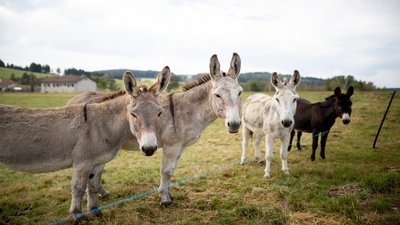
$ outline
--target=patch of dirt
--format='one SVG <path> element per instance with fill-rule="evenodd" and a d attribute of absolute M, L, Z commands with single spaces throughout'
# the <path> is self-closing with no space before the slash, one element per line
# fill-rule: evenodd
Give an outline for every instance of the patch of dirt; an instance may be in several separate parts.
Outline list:
<path fill-rule="evenodd" d="M 387 170 L 390 172 L 400 172 L 400 168 L 392 167 L 391 167 Z"/>
<path fill-rule="evenodd" d="M 341 186 L 337 186 L 330 189 L 328 194 L 330 198 L 331 197 L 334 198 L 342 196 L 349 196 L 354 195 L 362 190 L 361 186 L 357 183 L 349 183 Z"/>
<path fill-rule="evenodd" d="M 343 224 L 344 222 L 339 219 L 340 218 L 330 217 L 322 217 L 312 213 L 308 212 L 295 212 L 291 213 L 290 218 L 288 222 L 288 224 L 317 224 L 332 225 Z"/>

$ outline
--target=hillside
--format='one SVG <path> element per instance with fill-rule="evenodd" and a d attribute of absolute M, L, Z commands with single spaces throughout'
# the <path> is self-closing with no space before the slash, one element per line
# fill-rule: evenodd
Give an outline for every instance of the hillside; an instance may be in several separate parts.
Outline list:
<path fill-rule="evenodd" d="M 56 74 L 51 74 L 39 73 L 28 71 L 12 69 L 8 68 L 0 67 L 0 79 L 10 79 L 11 74 L 13 74 L 18 78 L 22 77 L 22 76 L 24 73 L 31 74 L 33 73 L 37 78 L 43 78 L 51 76 L 53 76 Z"/>

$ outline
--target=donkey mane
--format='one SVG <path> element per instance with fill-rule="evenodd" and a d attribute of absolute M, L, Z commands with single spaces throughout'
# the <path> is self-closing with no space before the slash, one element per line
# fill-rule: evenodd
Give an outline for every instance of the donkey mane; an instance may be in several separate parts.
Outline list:
<path fill-rule="evenodd" d="M 205 73 L 198 76 L 198 77 L 185 83 L 182 87 L 182 90 L 185 91 L 189 90 L 197 86 L 199 86 L 205 83 L 206 83 L 211 80 L 211 77 L 209 73 Z"/>
<path fill-rule="evenodd" d="M 95 101 L 98 103 L 105 102 L 123 95 L 126 93 L 125 90 L 118 90 L 120 91 L 116 91 L 108 94 L 106 96 L 100 97 L 98 101 Z"/>
<path fill-rule="evenodd" d="M 335 95 L 331 95 L 331 96 L 325 98 L 325 100 L 329 100 L 335 97 Z"/>
<path fill-rule="evenodd" d="M 330 95 L 332 96 L 326 97 L 324 102 L 321 102 L 321 106 L 325 108 L 330 106 L 334 101 L 335 99 L 335 95 Z"/>
<path fill-rule="evenodd" d="M 126 91 L 124 90 L 120 90 L 108 94 L 102 97 L 100 97 L 96 100 L 98 101 L 93 101 L 96 103 L 100 103 L 111 100 L 118 97 L 125 95 Z M 140 92 L 142 93 L 149 92 L 149 88 L 148 90 L 147 86 L 140 86 Z"/>

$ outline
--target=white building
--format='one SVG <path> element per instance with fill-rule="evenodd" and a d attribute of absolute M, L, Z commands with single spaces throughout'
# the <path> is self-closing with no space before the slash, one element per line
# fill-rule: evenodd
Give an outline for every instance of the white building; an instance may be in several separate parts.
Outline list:
<path fill-rule="evenodd" d="M 66 76 L 55 76 L 46 78 L 41 80 L 41 92 L 44 93 L 53 93 L 72 92 L 95 91 L 97 87 L 96 83 L 92 80 L 84 76 L 77 76 L 70 75 Z"/>

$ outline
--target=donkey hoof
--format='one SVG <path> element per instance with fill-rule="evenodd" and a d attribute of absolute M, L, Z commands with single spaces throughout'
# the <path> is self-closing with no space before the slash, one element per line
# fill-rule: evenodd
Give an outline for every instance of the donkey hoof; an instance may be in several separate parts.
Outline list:
<path fill-rule="evenodd" d="M 315 156 L 311 156 L 311 161 L 315 161 Z"/>
<path fill-rule="evenodd" d="M 170 207 L 168 206 L 172 205 L 174 198 L 170 195 L 166 198 L 161 200 L 160 205 L 166 207 Z"/>
<path fill-rule="evenodd" d="M 245 164 L 245 160 L 241 160 L 240 163 L 240 165 L 244 165 Z"/>
<path fill-rule="evenodd" d="M 265 173 L 264 178 L 270 178 L 270 174 L 269 173 Z"/>
<path fill-rule="evenodd" d="M 164 207 L 168 207 L 172 205 L 172 201 L 162 201 L 161 200 L 160 205 Z"/>
<path fill-rule="evenodd" d="M 324 160 L 327 158 L 325 156 L 321 156 L 321 159 Z"/>
<path fill-rule="evenodd" d="M 261 160 L 257 162 L 259 165 L 265 165 L 266 163 L 266 161 L 265 160 Z"/>
<path fill-rule="evenodd" d="M 284 173 L 287 177 L 288 176 L 290 175 L 289 171 L 284 171 Z"/>

